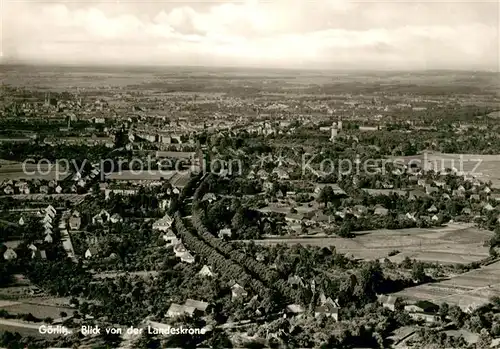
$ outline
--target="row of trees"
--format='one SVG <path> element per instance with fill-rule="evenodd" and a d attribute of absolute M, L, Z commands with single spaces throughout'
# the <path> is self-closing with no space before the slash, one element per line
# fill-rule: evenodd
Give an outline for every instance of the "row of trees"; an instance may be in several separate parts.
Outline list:
<path fill-rule="evenodd" d="M 214 268 L 215 272 L 223 276 L 227 279 L 236 281 L 242 285 L 250 285 L 255 292 L 262 297 L 266 297 L 272 292 L 261 282 L 254 279 L 248 274 L 242 266 L 226 258 L 212 247 L 199 239 L 193 234 L 189 230 L 185 225 L 180 214 L 177 212 L 174 217 L 175 218 L 174 225 L 176 231 L 178 235 L 187 246 Z"/>

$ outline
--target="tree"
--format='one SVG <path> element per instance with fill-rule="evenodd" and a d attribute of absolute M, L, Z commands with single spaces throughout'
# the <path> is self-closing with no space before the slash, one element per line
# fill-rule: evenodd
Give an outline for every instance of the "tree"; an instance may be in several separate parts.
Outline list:
<path fill-rule="evenodd" d="M 478 341 L 476 344 L 476 348 L 479 349 L 486 349 L 490 348 L 492 341 L 492 339 L 487 329 L 483 328 L 484 329 L 481 329 Z"/>
<path fill-rule="evenodd" d="M 445 302 L 440 305 L 439 313 L 442 320 L 445 320 L 448 315 L 449 311 L 449 307 L 448 303 Z"/>
<path fill-rule="evenodd" d="M 334 192 L 331 186 L 326 186 L 322 188 L 318 196 L 317 201 L 320 203 L 324 203 L 324 204 L 326 207 L 328 203 L 333 200 L 334 196 Z"/>
<path fill-rule="evenodd" d="M 424 268 L 423 263 L 417 261 L 413 266 L 412 271 L 412 277 L 417 283 L 421 283 L 425 281 L 426 277 L 425 271 Z"/>
<path fill-rule="evenodd" d="M 463 325 L 464 319 L 464 315 L 462 311 L 459 306 L 455 305 L 453 306 L 451 306 L 449 310 L 449 315 L 451 319 L 457 326 L 458 327 L 462 327 Z"/>

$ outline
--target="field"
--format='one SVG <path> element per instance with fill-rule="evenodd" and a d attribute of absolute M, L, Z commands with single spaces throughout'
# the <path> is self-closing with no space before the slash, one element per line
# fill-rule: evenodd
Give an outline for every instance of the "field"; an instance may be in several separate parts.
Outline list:
<path fill-rule="evenodd" d="M 0 181 L 4 181 L 13 180 L 17 181 L 22 180 L 32 180 L 37 179 L 50 181 L 51 180 L 56 180 L 61 181 L 67 178 L 69 174 L 63 167 L 57 168 L 56 165 L 50 165 L 42 163 L 41 164 L 9 162 L 2 160 L 4 162 L 0 164 Z"/>
<path fill-rule="evenodd" d="M 494 296 L 500 296 L 500 261 L 486 266 L 437 283 L 426 284 L 406 289 L 396 294 L 407 299 L 416 300 L 427 300 L 438 304 L 444 302 L 460 306 L 462 309 L 466 310 L 470 307 L 475 307 L 487 303 L 490 298 Z"/>
<path fill-rule="evenodd" d="M 397 250 L 401 253 L 389 258 L 393 261 L 400 262 L 406 257 L 419 260 L 447 264 L 468 263 L 481 260 L 488 256 L 488 248 L 483 244 L 492 237 L 492 232 L 482 231 L 465 224 L 451 224 L 441 228 L 426 229 L 416 228 L 397 230 L 382 230 L 359 232 L 355 238 L 351 239 L 336 237 L 303 237 L 269 238 L 262 240 L 255 240 L 255 244 L 271 245 L 280 243 L 291 244 L 299 244 L 317 246 L 335 246 L 337 252 L 351 254 L 356 258 L 370 260 L 385 258 L 392 251 Z"/>
<path fill-rule="evenodd" d="M 458 170 L 468 173 L 484 181 L 491 181 L 494 187 L 500 188 L 500 155 L 461 154 L 430 153 L 416 156 L 403 157 L 400 159 L 419 159 L 421 163 L 415 162 L 420 166 L 426 166 L 430 169 L 434 169 L 440 171 L 445 169 L 454 167 Z"/>
<path fill-rule="evenodd" d="M 35 303 L 37 300 L 30 301 L 24 300 L 20 302 L 13 301 L 3 304 L 1 304 L 5 302 L 0 303 L 0 308 L 12 314 L 28 314 L 30 313 L 37 318 L 42 319 L 49 317 L 55 319 L 60 318 L 60 313 L 65 312 L 71 315 L 74 309 L 67 307 Z"/>

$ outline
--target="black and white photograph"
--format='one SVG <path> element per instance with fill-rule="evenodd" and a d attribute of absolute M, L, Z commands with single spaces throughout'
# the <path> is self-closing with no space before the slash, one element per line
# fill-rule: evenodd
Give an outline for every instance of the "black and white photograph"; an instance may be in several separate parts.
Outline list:
<path fill-rule="evenodd" d="M 493 0 L 0 0 L 0 349 L 308 349 L 500 349 L 500 1 Z"/>

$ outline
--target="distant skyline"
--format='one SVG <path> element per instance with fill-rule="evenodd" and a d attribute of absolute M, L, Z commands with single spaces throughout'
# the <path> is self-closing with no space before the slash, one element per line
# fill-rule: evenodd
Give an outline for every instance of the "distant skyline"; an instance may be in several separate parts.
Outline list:
<path fill-rule="evenodd" d="M 325 69 L 402 70 L 442 69 L 499 71 L 500 43 L 500 4 L 496 1 L 370 1 L 331 0 L 209 1 L 169 1 L 91 0 L 71 1 L 3 0 L 2 23 L 2 50 L 4 61 L 41 64 L 111 65 L 179 65 Z"/>

